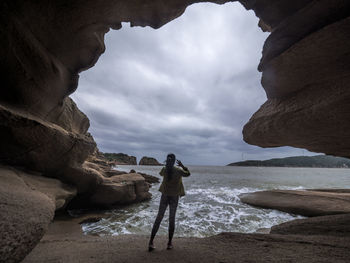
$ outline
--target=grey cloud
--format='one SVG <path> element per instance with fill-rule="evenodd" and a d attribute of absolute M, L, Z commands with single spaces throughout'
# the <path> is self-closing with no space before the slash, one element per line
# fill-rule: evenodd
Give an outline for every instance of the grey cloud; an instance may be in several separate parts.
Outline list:
<path fill-rule="evenodd" d="M 140 157 L 144 155 L 152 155 L 162 162 L 168 152 L 174 152 L 181 159 L 189 164 L 225 164 L 245 158 L 250 159 L 261 159 L 297 153 L 301 154 L 302 150 L 286 147 L 275 149 L 264 149 L 245 144 L 242 139 L 241 128 L 266 99 L 266 95 L 260 84 L 260 74 L 256 68 L 259 61 L 264 39 L 268 36 L 257 27 L 258 20 L 252 12 L 248 12 L 236 2 L 221 6 L 207 3 L 190 6 L 183 16 L 157 30 L 149 28 L 130 28 L 128 24 L 124 24 L 121 30 L 109 32 L 106 36 L 106 52 L 92 69 L 82 73 L 77 92 L 72 96 L 79 106 L 90 118 L 91 126 L 90 130 L 102 151 L 111 152 L 123 152 Z"/>

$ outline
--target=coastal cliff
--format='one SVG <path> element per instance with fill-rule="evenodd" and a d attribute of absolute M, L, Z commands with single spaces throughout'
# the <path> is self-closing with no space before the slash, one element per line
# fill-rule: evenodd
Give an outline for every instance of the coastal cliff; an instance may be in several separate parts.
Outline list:
<path fill-rule="evenodd" d="M 244 166 L 267 167 L 307 167 L 330 168 L 346 168 L 350 167 L 350 159 L 323 155 L 319 155 L 315 156 L 297 156 L 282 158 L 276 158 L 262 161 L 260 160 L 249 160 L 238 162 L 228 164 L 228 166 Z"/>
<path fill-rule="evenodd" d="M 2 82 L 0 92 L 0 164 L 0 208 L 5 212 L 0 214 L 0 262 L 19 262 L 33 249 L 46 232 L 55 212 L 74 202 L 79 205 L 86 202 L 99 206 L 107 206 L 134 202 L 150 198 L 147 189 L 148 185 L 142 178 L 134 174 L 121 174 L 111 169 L 107 161 L 100 158 L 96 144 L 88 130 L 90 122 L 69 96 L 76 90 L 80 73 L 93 66 L 104 51 L 104 35 L 111 29 L 121 29 L 121 22 L 130 22 L 132 26 L 148 26 L 158 28 L 181 15 L 188 5 L 201 1 L 184 0 L 154 1 L 111 1 L 37 1 L 3 0 L 0 5 L 0 74 Z M 337 0 L 303 1 L 240 0 L 248 10 L 252 9 L 260 19 L 259 27 L 271 33 L 263 48 L 263 55 L 259 68 L 262 73 L 262 84 L 268 99 L 246 124 L 243 130 L 244 141 L 263 147 L 292 146 L 349 158 L 349 138 L 350 96 L 348 67 L 350 63 L 349 50 L 350 2 Z M 213 3 L 224 4 L 226 0 L 212 0 Z M 334 243 L 323 246 L 334 246 L 338 249 Z"/>

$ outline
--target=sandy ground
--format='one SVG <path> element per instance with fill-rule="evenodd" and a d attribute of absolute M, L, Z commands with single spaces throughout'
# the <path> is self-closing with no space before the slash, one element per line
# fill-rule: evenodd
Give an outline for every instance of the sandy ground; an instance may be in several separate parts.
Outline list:
<path fill-rule="evenodd" d="M 156 250 L 152 252 L 147 251 L 148 236 L 129 235 L 100 237 L 83 235 L 77 220 L 56 220 L 36 248 L 24 259 L 24 263 L 48 262 L 53 263 L 59 262 L 72 263 L 82 262 L 86 263 L 93 262 L 174 262 L 216 263 L 223 262 L 330 262 L 350 262 L 350 237 L 336 237 L 317 235 L 310 235 L 306 236 L 300 235 L 256 234 L 225 233 L 207 238 L 174 238 L 174 250 L 166 250 L 167 239 L 163 235 L 155 239 Z"/>

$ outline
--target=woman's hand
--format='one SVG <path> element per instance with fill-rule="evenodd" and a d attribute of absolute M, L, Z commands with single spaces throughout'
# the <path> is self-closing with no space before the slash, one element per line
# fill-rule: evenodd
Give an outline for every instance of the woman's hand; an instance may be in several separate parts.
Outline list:
<path fill-rule="evenodd" d="M 183 168 L 184 168 L 184 166 L 180 160 L 175 161 L 177 162 L 177 165 Z"/>

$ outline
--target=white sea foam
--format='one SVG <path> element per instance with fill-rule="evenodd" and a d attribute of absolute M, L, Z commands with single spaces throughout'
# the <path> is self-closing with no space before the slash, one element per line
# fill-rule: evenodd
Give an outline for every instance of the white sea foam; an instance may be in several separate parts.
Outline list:
<path fill-rule="evenodd" d="M 180 199 L 176 217 L 176 236 L 194 236 L 201 237 L 213 235 L 222 232 L 240 232 L 247 233 L 254 232 L 261 228 L 265 228 L 301 217 L 273 210 L 256 208 L 240 202 L 239 194 L 272 189 L 282 189 L 286 190 L 329 187 L 350 187 L 348 179 L 347 171 L 335 171 L 341 173 L 337 178 L 339 182 L 335 184 L 334 178 L 330 179 L 329 172 L 325 170 L 306 169 L 274 168 L 259 169 L 255 168 L 225 167 L 190 167 L 192 174 L 189 178 L 184 178 L 186 196 Z M 103 235 L 136 234 L 149 235 L 158 210 L 160 196 L 157 185 L 150 188 L 153 195 L 152 201 L 133 205 L 117 210 L 109 211 L 107 217 L 98 222 L 82 224 L 84 233 Z M 142 167 L 143 171 L 136 165 L 135 167 L 126 167 L 127 170 L 133 169 L 157 176 L 161 167 Z M 159 230 L 159 234 L 167 235 L 168 216 L 167 212 Z"/>
<path fill-rule="evenodd" d="M 216 234 L 222 232 L 254 232 L 260 228 L 268 228 L 274 225 L 297 218 L 296 216 L 272 210 L 254 208 L 241 202 L 238 196 L 241 194 L 258 190 L 259 189 L 245 187 L 234 189 L 227 187 L 220 187 L 218 188 L 194 188 L 187 191 L 187 195 L 180 200 L 177 212 L 177 220 L 176 227 L 178 236 L 193 236 L 202 237 Z M 132 210 L 124 209 L 113 212 L 109 218 L 101 220 L 100 222 L 84 224 L 83 229 L 85 233 L 104 235 L 108 234 L 112 235 L 127 234 L 149 234 L 157 211 L 146 207 L 140 207 L 140 209 Z M 165 215 L 160 231 L 161 234 L 167 234 L 167 229 L 168 219 Z"/>

